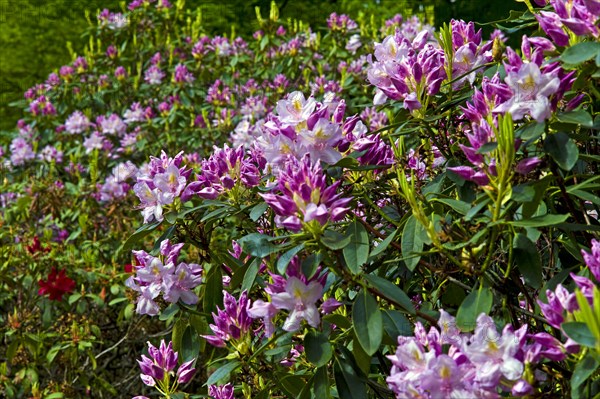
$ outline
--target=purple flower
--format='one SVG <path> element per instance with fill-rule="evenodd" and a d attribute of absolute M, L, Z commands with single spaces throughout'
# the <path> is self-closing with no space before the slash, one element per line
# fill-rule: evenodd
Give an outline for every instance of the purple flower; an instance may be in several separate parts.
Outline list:
<path fill-rule="evenodd" d="M 159 221 L 163 221 L 163 206 L 172 204 L 184 191 L 191 170 L 181 167 L 182 157 L 183 152 L 179 153 L 173 158 L 168 157 L 164 151 L 161 151 L 161 158 L 151 157 L 150 163 L 147 172 L 142 172 L 138 175 L 137 182 L 133 187 L 134 191 L 140 200 L 143 208 L 142 213 L 144 217 L 144 223 L 154 220 Z"/>
<path fill-rule="evenodd" d="M 301 162 L 291 159 L 284 171 L 280 173 L 277 179 L 277 190 L 281 194 L 260 194 L 271 207 L 277 215 L 275 219 L 278 225 L 294 231 L 298 231 L 308 224 L 322 226 L 329 222 L 336 222 L 342 219 L 349 210 L 348 206 L 352 198 L 342 198 L 342 194 L 336 193 L 341 182 L 339 181 L 327 187 L 326 178 L 319 164 L 311 165 L 309 157 L 305 156 Z"/>
<path fill-rule="evenodd" d="M 321 312 L 324 314 L 329 314 L 333 313 L 336 309 L 340 307 L 342 304 L 334 298 L 327 298 L 329 299 L 325 300 L 321 306 Z"/>
<path fill-rule="evenodd" d="M 219 386 L 213 385 L 209 386 L 209 395 L 214 399 L 234 399 L 234 389 L 233 384 L 229 383 L 223 386 Z"/>
<path fill-rule="evenodd" d="M 112 134 L 120 136 L 126 132 L 127 126 L 118 115 L 114 113 L 107 117 L 101 116 L 97 118 L 97 122 L 101 129 L 103 134 Z"/>
<path fill-rule="evenodd" d="M 165 73 L 157 66 L 156 65 L 152 65 L 149 69 L 147 69 L 144 75 L 144 79 L 148 84 L 153 85 L 157 85 L 161 83 L 163 78 L 165 77 Z"/>
<path fill-rule="evenodd" d="M 275 331 L 275 327 L 272 320 L 279 311 L 271 302 L 266 302 L 261 299 L 254 301 L 252 307 L 248 311 L 248 315 L 254 319 L 259 318 L 263 320 L 263 324 L 265 329 L 265 335 L 268 337 L 272 336 Z"/>
<path fill-rule="evenodd" d="M 172 245 L 169 240 L 163 240 L 160 247 L 160 256 L 156 257 L 148 254 L 144 251 L 133 251 L 138 264 L 135 268 L 135 276 L 131 276 L 126 282 L 127 287 L 139 292 L 137 312 L 141 314 L 157 315 L 160 309 L 154 301 L 162 291 L 164 300 L 173 304 L 180 300 L 189 305 L 197 303 L 198 297 L 192 290 L 201 283 L 202 267 L 197 264 L 178 263 L 178 256 L 184 244 Z"/>
<path fill-rule="evenodd" d="M 207 159 L 201 161 L 201 173 L 197 176 L 197 180 L 190 183 L 182 195 L 182 200 L 187 200 L 195 194 L 205 199 L 212 199 L 216 198 L 221 194 L 230 190 L 235 186 L 240 184 L 249 188 L 257 186 L 261 178 L 259 167 L 262 161 L 258 159 L 248 152 L 241 146 L 235 149 L 225 145 L 222 149 L 215 147 L 213 154 Z"/>
<path fill-rule="evenodd" d="M 600 282 L 600 241 L 592 239 L 591 246 L 591 251 L 589 252 L 582 250 L 581 251 L 585 263 L 596 280 L 596 281 Z"/>
<path fill-rule="evenodd" d="M 529 173 L 534 170 L 541 164 L 542 160 L 537 157 L 529 157 L 531 158 L 526 158 L 521 160 L 517 165 L 515 169 L 516 172 L 523 175 L 527 175 Z"/>
<path fill-rule="evenodd" d="M 556 13 L 544 11 L 541 11 L 536 17 L 540 25 L 540 26 L 556 45 L 561 46 L 567 46 L 569 43 L 569 37 L 563 29 L 563 25 L 560 18 Z"/>
<path fill-rule="evenodd" d="M 299 329 L 301 320 L 306 320 L 310 326 L 317 327 L 320 321 L 320 317 L 316 305 L 316 301 L 322 297 L 323 287 L 319 282 L 315 281 L 306 284 L 296 277 L 290 277 L 287 281 L 284 292 L 273 294 L 271 299 L 273 306 L 277 309 L 284 309 L 290 312 L 282 328 L 287 331 L 295 331 Z"/>
<path fill-rule="evenodd" d="M 138 361 L 141 371 L 140 377 L 145 384 L 149 386 L 154 386 L 162 392 L 167 395 L 174 392 L 179 384 L 183 384 L 189 382 L 193 376 L 195 370 L 192 365 L 195 359 L 182 364 L 175 373 L 178 361 L 178 353 L 173 351 L 171 341 L 168 345 L 162 339 L 158 349 L 148 341 L 148 352 L 150 357 L 143 355 Z"/>
<path fill-rule="evenodd" d="M 13 166 L 18 166 L 22 165 L 28 161 L 35 159 L 35 154 L 32 149 L 32 147 L 23 137 L 17 137 L 12 140 L 9 149 L 11 153 L 10 160 Z"/>
<path fill-rule="evenodd" d="M 195 78 L 185 65 L 181 64 L 179 64 L 175 67 L 175 71 L 173 77 L 173 81 L 176 83 L 192 83 L 195 79 Z"/>
<path fill-rule="evenodd" d="M 215 323 L 209 326 L 215 335 L 202 335 L 211 345 L 219 347 L 225 347 L 227 342 L 232 340 L 237 341 L 244 337 L 251 327 L 252 320 L 249 314 L 250 302 L 246 290 L 241 294 L 238 301 L 230 294 L 227 291 L 223 291 L 224 297 L 224 309 L 217 308 L 217 314 L 213 313 L 213 319 Z"/>
<path fill-rule="evenodd" d="M 58 150 L 54 147 L 50 145 L 46 145 L 42 151 L 38 154 L 38 158 L 47 162 L 51 162 L 62 163 L 63 159 L 63 152 Z"/>
<path fill-rule="evenodd" d="M 68 133 L 72 134 L 76 134 L 81 133 L 87 130 L 91 124 L 88 118 L 80 111 L 75 111 L 67 120 L 65 123 L 65 129 Z"/>
<path fill-rule="evenodd" d="M 531 62 L 529 63 L 523 63 L 516 72 L 510 71 L 505 80 L 512 92 L 513 96 L 507 101 L 495 108 L 493 112 L 506 113 L 511 113 L 514 120 L 522 119 L 528 112 L 537 122 L 541 122 L 550 117 L 551 111 L 548 97 L 557 92 L 559 88 L 560 81 L 557 77 L 541 72 L 537 64 Z"/>

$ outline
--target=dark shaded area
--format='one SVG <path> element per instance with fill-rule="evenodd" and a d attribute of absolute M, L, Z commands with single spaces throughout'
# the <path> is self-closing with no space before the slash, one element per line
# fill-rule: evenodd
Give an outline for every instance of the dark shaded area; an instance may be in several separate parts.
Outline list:
<path fill-rule="evenodd" d="M 71 42 L 74 53 L 81 52 L 87 40 L 82 34 L 89 25 L 85 10 L 89 10 L 89 19 L 95 23 L 97 10 L 107 8 L 116 11 L 120 9 L 120 0 L 0 0 L 0 130 L 11 130 L 22 115 L 20 109 L 9 107 L 10 103 L 22 99 L 23 92 L 33 85 L 44 81 L 49 73 L 72 60 L 66 42 Z M 501 0 L 391 0 L 371 1 L 349 0 L 278 0 L 281 21 L 297 18 L 309 23 L 314 29 L 323 29 L 326 25 L 326 18 L 331 12 L 346 13 L 357 19 L 361 13 L 366 19 L 372 16 L 379 20 L 384 20 L 399 12 L 404 16 L 419 13 L 438 25 L 453 18 L 486 22 L 505 18 L 511 9 L 524 9 L 524 3 Z M 187 0 L 187 6 L 200 8 L 205 29 L 210 34 L 231 34 L 232 25 L 237 35 L 249 35 L 257 29 L 255 8 L 259 7 L 264 18 L 268 18 L 271 0 L 247 1 L 217 1 Z M 485 30 L 491 31 L 491 27 L 486 25 Z"/>

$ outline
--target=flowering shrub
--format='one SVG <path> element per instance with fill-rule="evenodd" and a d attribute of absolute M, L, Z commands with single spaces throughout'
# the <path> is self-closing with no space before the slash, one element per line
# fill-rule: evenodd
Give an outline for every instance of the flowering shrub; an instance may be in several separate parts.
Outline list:
<path fill-rule="evenodd" d="M 29 291 L 28 302 L 49 314 L 77 303 L 76 315 L 95 309 L 115 318 L 119 329 L 131 318 L 145 324 L 140 343 L 164 335 L 158 349 L 151 343 L 139 362 L 141 380 L 132 393 L 174 398 L 186 393 L 221 398 L 245 397 L 350 398 L 528 397 L 543 395 L 593 396 L 599 394 L 600 313 L 598 221 L 597 88 L 600 46 L 596 27 L 600 9 L 593 1 L 573 0 L 566 9 L 562 1 L 528 3 L 528 12 L 513 13 L 487 38 L 470 22 L 454 20 L 437 30 L 417 19 L 393 18 L 382 29 L 344 15 L 331 14 L 324 36 L 298 23 L 280 27 L 275 5 L 252 39 L 207 37 L 182 3 L 133 1 L 126 13 L 101 12 L 96 34 L 106 48 L 92 42 L 86 54 L 25 94 L 29 113 L 5 151 L 8 176 L 1 210 L 21 241 L 7 256 L 7 273 L 20 275 L 11 257 L 31 260 L 23 287 Z M 47 342 L 20 323 L 34 318 L 15 294 L 2 300 L 11 305 L 2 380 L 8 397 L 40 392 L 38 383 L 19 389 L 20 378 L 44 372 L 44 393 L 61 392 L 52 382 L 56 371 L 24 366 L 22 355 L 37 359 Z M 103 332 L 73 323 L 89 337 L 84 346 L 76 333 L 63 345 L 58 332 L 45 334 L 52 342 L 46 365 L 64 353 L 63 363 L 84 354 L 96 369 L 96 359 L 118 349 L 124 339 L 96 355 L 92 351 Z M 103 382 L 73 370 L 73 378 L 112 394 Z M 114 284 L 109 293 L 93 294 L 95 274 Z M 70 257 L 74 266 L 57 272 L 56 262 Z M 158 35 L 150 28 L 159 26 L 174 35 Z M 66 247 L 83 258 L 64 255 Z M 23 248 L 33 232 L 37 240 Z"/>

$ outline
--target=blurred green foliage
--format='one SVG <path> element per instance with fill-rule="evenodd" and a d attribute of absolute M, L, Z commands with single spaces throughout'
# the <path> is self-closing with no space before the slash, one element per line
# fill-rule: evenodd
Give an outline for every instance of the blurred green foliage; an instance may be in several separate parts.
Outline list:
<path fill-rule="evenodd" d="M 23 92 L 35 84 L 45 81 L 49 73 L 73 60 L 66 44 L 70 42 L 75 53 L 82 49 L 87 40 L 83 33 L 89 24 L 85 11 L 89 10 L 91 19 L 95 20 L 98 9 L 108 8 L 113 12 L 126 7 L 126 2 L 115 0 L 0 0 L 0 131 L 14 128 L 16 121 L 22 116 L 20 110 L 9 106 L 10 103 L 22 99 Z M 502 0 L 383 0 L 376 1 L 352 0 L 277 0 L 281 18 L 285 20 L 297 18 L 309 23 L 316 29 L 325 28 L 327 16 L 332 12 L 345 13 L 354 18 L 375 18 L 379 20 L 387 19 L 398 13 L 407 16 L 416 14 L 437 25 L 454 18 L 484 22 L 505 18 L 511 9 L 524 9 L 524 3 Z M 267 17 L 271 0 L 244 1 L 240 0 L 217 1 L 213 0 L 187 0 L 187 3 L 201 9 L 203 25 L 208 34 L 232 34 L 249 35 L 257 29 L 255 10 L 258 6 L 263 15 Z"/>

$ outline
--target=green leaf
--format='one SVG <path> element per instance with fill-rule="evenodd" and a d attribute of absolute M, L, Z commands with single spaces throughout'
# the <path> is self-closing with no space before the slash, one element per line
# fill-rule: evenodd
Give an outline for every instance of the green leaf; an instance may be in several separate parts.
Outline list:
<path fill-rule="evenodd" d="M 510 222 L 513 226 L 520 227 L 544 227 L 556 225 L 564 222 L 568 219 L 569 215 L 547 214 L 546 215 L 515 221 Z"/>
<path fill-rule="evenodd" d="M 171 335 L 171 340 L 173 343 L 173 350 L 178 353 L 181 352 L 181 348 L 183 339 L 184 332 L 185 332 L 188 325 L 187 320 L 181 318 L 176 321 L 173 327 Z"/>
<path fill-rule="evenodd" d="M 203 299 L 203 310 L 208 313 L 212 311 L 216 311 L 216 306 L 222 306 L 223 295 L 222 292 L 223 289 L 221 267 L 218 265 L 212 265 L 207 274 L 205 282 L 205 289 Z"/>
<path fill-rule="evenodd" d="M 163 321 L 168 319 L 177 314 L 180 308 L 177 304 L 178 303 L 171 303 L 167 308 L 162 311 L 159 317 L 159 320 Z"/>
<path fill-rule="evenodd" d="M 402 235 L 401 248 L 404 262 L 409 270 L 413 271 L 418 264 L 421 256 L 417 254 L 423 250 L 423 242 L 420 238 L 420 234 L 421 226 L 414 217 L 412 214 L 408 219 L 404 227 Z"/>
<path fill-rule="evenodd" d="M 391 243 L 395 237 L 399 230 L 396 230 L 382 241 L 378 243 L 378 244 L 370 254 L 370 257 L 373 258 L 375 257 L 384 251 Z"/>
<path fill-rule="evenodd" d="M 484 154 L 489 153 L 497 149 L 498 145 L 498 143 L 496 142 L 488 142 L 484 144 L 475 152 L 478 154 Z"/>
<path fill-rule="evenodd" d="M 515 238 L 513 245 L 514 251 L 514 258 L 518 268 L 525 280 L 525 282 L 535 289 L 540 288 L 542 284 L 542 268 L 540 254 L 537 249 L 535 243 L 530 240 L 526 235 L 519 233 Z"/>
<path fill-rule="evenodd" d="M 368 234 L 364 226 L 355 219 L 348 227 L 346 231 L 346 237 L 350 237 L 350 242 L 343 250 L 343 255 L 348 267 L 353 274 L 359 274 L 361 266 L 367 262 L 369 254 L 369 241 Z"/>
<path fill-rule="evenodd" d="M 258 273 L 261 262 L 261 258 L 255 258 L 250 265 L 246 271 L 242 282 L 241 291 L 250 291 L 253 285 L 255 280 Z"/>
<path fill-rule="evenodd" d="M 463 331 L 471 331 L 475 328 L 477 317 L 482 313 L 489 313 L 493 303 L 493 295 L 491 289 L 487 287 L 480 286 L 478 290 L 471 292 L 464 300 L 458 310 L 456 317 L 456 325 Z"/>
<path fill-rule="evenodd" d="M 548 135 L 544 143 L 544 149 L 554 160 L 560 168 L 566 171 L 570 171 L 578 160 L 579 153 L 576 143 L 565 133 L 559 132 L 554 134 Z"/>
<path fill-rule="evenodd" d="M 584 346 L 594 348 L 596 345 L 596 339 L 586 323 L 582 322 L 568 322 L 561 324 L 561 327 L 567 336 L 568 336 L 576 342 Z"/>
<path fill-rule="evenodd" d="M 263 258 L 279 250 L 278 246 L 277 246 L 270 241 L 271 237 L 263 234 L 257 233 L 252 233 L 243 237 L 238 240 L 239 245 L 241 246 L 245 253 L 259 258 Z"/>
<path fill-rule="evenodd" d="M 313 330 L 306 334 L 304 340 L 304 346 L 306 354 L 308 360 L 316 366 L 319 367 L 325 366 L 329 361 L 333 354 L 332 348 L 327 335 Z"/>
<path fill-rule="evenodd" d="M 347 329 L 351 327 L 352 325 L 349 319 L 345 316 L 341 314 L 337 313 L 327 315 L 323 316 L 323 321 L 333 324 L 343 329 Z"/>
<path fill-rule="evenodd" d="M 358 294 L 353 306 L 352 313 L 353 327 L 360 345 L 368 355 L 373 355 L 378 349 L 381 343 L 383 332 L 383 324 L 381 312 L 375 299 L 364 289 Z"/>
<path fill-rule="evenodd" d="M 284 254 L 279 257 L 276 267 L 278 272 L 282 275 L 284 274 L 286 270 L 288 265 L 293 257 L 304 248 L 304 243 L 302 243 L 285 252 Z"/>
<path fill-rule="evenodd" d="M 227 360 L 225 364 L 220 367 L 208 377 L 207 381 L 204 385 L 206 386 L 213 385 L 229 377 L 232 371 L 238 368 L 242 364 L 236 360 Z"/>
<path fill-rule="evenodd" d="M 597 370 L 600 365 L 600 363 L 589 351 L 586 356 L 580 361 L 576 365 L 571 378 L 571 397 L 574 399 L 578 399 L 581 397 L 580 388 L 583 383 Z"/>
<path fill-rule="evenodd" d="M 330 392 L 330 383 L 327 370 L 327 367 L 320 367 L 315 371 L 313 390 L 314 398 L 327 399 L 331 397 Z"/>
<path fill-rule="evenodd" d="M 116 256 L 117 256 L 122 252 L 126 252 L 130 250 L 133 246 L 135 244 L 139 241 L 144 237 L 149 234 L 161 224 L 161 222 L 156 222 L 152 223 L 144 224 L 133 233 L 117 251 Z"/>
<path fill-rule="evenodd" d="M 370 285 L 377 289 L 383 295 L 387 298 L 392 300 L 401 306 L 408 312 L 414 315 L 415 311 L 414 305 L 406 293 L 399 287 L 387 279 L 383 278 L 373 275 L 365 275 L 364 277 Z"/>
<path fill-rule="evenodd" d="M 386 333 L 390 337 L 395 341 L 398 336 L 412 336 L 413 332 L 413 326 L 409 321 L 401 312 L 394 310 L 383 310 L 383 326 Z"/>
<path fill-rule="evenodd" d="M 51 364 L 55 358 L 62 348 L 62 346 L 58 344 L 54 346 L 47 352 L 46 359 L 49 365 L 50 364 Z M 17 343 L 19 341 L 14 341 L 14 343 Z"/>
<path fill-rule="evenodd" d="M 288 395 L 288 397 L 298 397 L 301 393 L 306 384 L 305 380 L 301 376 L 293 374 L 281 373 L 277 373 L 275 379 L 277 383 Z"/>
<path fill-rule="evenodd" d="M 433 202 L 439 202 L 448 206 L 458 213 L 465 216 L 472 207 L 471 203 L 454 199 L 446 198 L 436 198 L 431 200 Z"/>
<path fill-rule="evenodd" d="M 574 65 L 578 65 L 595 57 L 600 53 L 600 43 L 596 42 L 582 42 L 566 49 L 560 57 L 563 62 L 567 64 Z"/>
<path fill-rule="evenodd" d="M 520 128 L 515 132 L 515 136 L 525 141 L 534 140 L 541 136 L 545 130 L 545 123 L 537 123 L 534 121 L 527 124 Z"/>
<path fill-rule="evenodd" d="M 358 376 L 352 365 L 343 359 L 336 357 L 334 364 L 334 376 L 339 397 L 346 399 L 367 399 L 367 393 L 366 386 L 364 383 Z"/>
<path fill-rule="evenodd" d="M 344 248 L 350 244 L 352 237 L 343 235 L 335 231 L 331 230 L 326 230 L 320 239 L 322 244 L 328 248 L 332 250 L 340 250 Z"/>
<path fill-rule="evenodd" d="M 252 221 L 256 222 L 265 212 L 268 207 L 268 203 L 262 202 L 253 207 L 250 212 L 249 216 Z"/>
<path fill-rule="evenodd" d="M 182 362 L 186 362 L 198 357 L 200 349 L 200 345 L 199 336 L 196 331 L 194 327 L 188 325 L 185 330 L 182 337 L 181 345 L 181 349 L 180 353 Z"/>
<path fill-rule="evenodd" d="M 582 125 L 582 126 L 590 128 L 594 125 L 591 115 L 586 111 L 582 109 L 578 109 L 580 110 L 576 110 L 564 113 L 557 114 L 557 119 L 561 122 L 566 123 Z"/>

